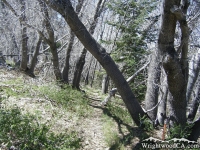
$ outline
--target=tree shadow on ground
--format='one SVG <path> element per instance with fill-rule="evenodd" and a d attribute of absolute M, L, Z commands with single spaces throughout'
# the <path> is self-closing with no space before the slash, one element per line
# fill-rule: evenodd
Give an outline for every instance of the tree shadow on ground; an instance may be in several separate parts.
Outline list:
<path fill-rule="evenodd" d="M 134 150 L 142 149 L 141 141 L 149 137 L 149 135 L 140 127 L 135 127 L 128 124 L 124 123 L 124 121 L 110 111 L 107 107 L 103 107 L 99 105 L 101 103 L 95 104 L 100 100 L 91 100 L 91 102 L 92 103 L 88 104 L 94 108 L 101 109 L 105 115 L 106 115 L 112 118 L 116 122 L 118 129 L 119 134 L 121 135 L 120 139 L 118 143 L 113 143 L 113 145 L 108 149 L 110 150 L 114 150 L 118 149 L 119 144 L 123 144 L 126 148 L 127 146 Z M 122 131 L 123 126 L 126 127 L 126 128 L 128 132 L 124 133 L 123 129 Z"/>

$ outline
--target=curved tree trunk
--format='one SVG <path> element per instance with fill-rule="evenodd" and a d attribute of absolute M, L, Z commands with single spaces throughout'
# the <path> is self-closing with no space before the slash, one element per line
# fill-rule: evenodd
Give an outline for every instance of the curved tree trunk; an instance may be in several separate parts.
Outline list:
<path fill-rule="evenodd" d="M 86 28 L 75 13 L 70 1 L 68 0 L 63 1 L 51 0 L 52 1 L 45 0 L 48 5 L 56 11 L 60 13 L 64 18 L 70 27 L 74 32 L 78 38 L 82 43 L 87 50 L 94 56 L 107 72 L 115 84 L 130 114 L 132 118 L 139 127 L 140 125 L 140 117 L 144 116 L 145 114 L 139 103 L 136 99 L 129 86 L 122 74 L 119 70 L 117 66 L 109 55 L 107 54 L 105 49 L 98 43 L 95 40 L 87 30 Z"/>
<path fill-rule="evenodd" d="M 186 69 L 187 64 L 186 64 L 185 60 L 187 53 L 187 43 L 185 43 L 185 39 L 184 39 L 188 34 L 187 30 L 186 32 L 187 27 L 181 27 L 182 35 L 182 40 L 179 49 L 176 51 L 174 47 L 174 38 L 176 25 L 177 21 L 181 21 L 184 23 L 181 25 L 186 25 L 186 21 L 184 15 L 185 11 L 179 8 L 180 4 L 180 0 L 176 0 L 172 1 L 164 0 L 163 3 L 163 12 L 161 25 L 161 29 L 159 34 L 158 43 L 158 48 L 161 53 L 163 66 L 167 75 L 167 80 L 169 91 L 171 94 L 173 98 L 170 102 L 171 104 L 171 110 L 170 118 L 176 123 L 183 125 L 186 123 L 186 90 L 187 82 L 186 78 L 187 78 L 186 72 L 187 68 Z M 181 52 L 181 60 L 180 62 L 178 57 Z M 188 3 L 183 3 L 188 6 Z M 185 8 L 185 6 L 181 8 Z M 187 39 L 186 42 L 188 42 Z"/>
<path fill-rule="evenodd" d="M 57 81 L 61 81 L 62 79 L 61 72 L 59 66 L 58 52 L 57 51 L 56 43 L 54 35 L 54 28 L 53 30 L 52 26 L 50 22 L 50 19 L 46 4 L 42 0 L 38 0 L 39 4 L 40 4 L 41 10 L 44 14 L 44 24 L 48 34 L 48 38 L 40 32 L 40 36 L 42 36 L 43 40 L 50 46 L 50 50 L 52 54 L 52 58 L 54 73 Z"/>

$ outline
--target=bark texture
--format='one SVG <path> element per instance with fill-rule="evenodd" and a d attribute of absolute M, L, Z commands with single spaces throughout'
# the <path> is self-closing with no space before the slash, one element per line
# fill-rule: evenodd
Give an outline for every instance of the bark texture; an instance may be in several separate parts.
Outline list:
<path fill-rule="evenodd" d="M 22 37 L 22 43 L 21 56 L 21 60 L 20 69 L 24 71 L 25 71 L 29 70 L 27 69 L 28 57 L 27 55 L 28 51 L 27 53 L 28 49 L 28 39 L 27 32 L 27 28 L 24 24 L 23 25 L 20 21 L 22 29 L 21 28 L 22 35 L 21 33 Z M 21 9 L 21 14 L 20 18 L 22 19 L 19 19 L 23 21 L 21 22 L 25 22 L 27 21 L 25 13 L 26 6 L 25 4 L 25 0 L 20 0 L 21 7 L 20 11 Z"/>
<path fill-rule="evenodd" d="M 191 97 L 192 92 L 195 84 L 197 80 L 198 74 L 199 76 L 200 66 L 200 53 L 199 55 L 198 51 L 196 55 L 192 61 L 192 67 L 191 72 L 188 78 L 187 90 L 186 97 L 187 102 L 189 102 Z"/>
<path fill-rule="evenodd" d="M 34 73 L 34 71 L 37 61 L 37 57 L 39 53 L 40 47 L 42 42 L 42 38 L 40 35 L 37 43 L 36 48 L 34 52 L 33 57 L 31 61 L 30 68 L 30 72 L 33 73 Z"/>
<path fill-rule="evenodd" d="M 106 73 L 106 75 L 103 75 L 102 86 L 102 94 L 106 94 L 108 91 L 109 81 L 109 77 Z"/>
<path fill-rule="evenodd" d="M 197 141 L 200 135 L 200 118 L 194 122 L 194 126 L 192 128 L 192 133 L 190 134 L 188 139 L 192 141 Z"/>
<path fill-rule="evenodd" d="M 199 78 L 199 82 L 197 82 L 197 85 L 195 91 L 195 95 L 193 99 L 191 107 L 188 115 L 188 119 L 189 121 L 193 121 L 195 117 L 198 110 L 198 109 L 200 102 L 200 80 Z M 198 77 L 200 78 L 200 76 Z"/>
<path fill-rule="evenodd" d="M 76 13 L 75 13 L 70 1 L 68 0 L 62 1 L 64 0 L 45 0 L 48 5 L 62 15 L 72 30 L 88 51 L 94 56 L 107 72 L 107 73 L 111 78 L 115 84 L 118 89 L 118 90 L 130 113 L 132 117 L 132 118 L 139 127 L 140 125 L 140 121 L 139 116 L 144 116 L 145 114 L 143 110 L 136 99 L 129 86 L 125 79 L 112 59 L 108 54 L 104 48 L 98 43 L 96 41 L 87 30 L 85 26 L 83 24 L 79 19 Z"/>
<path fill-rule="evenodd" d="M 149 110 L 153 108 L 158 102 L 158 98 L 159 86 L 158 86 L 160 82 L 160 58 L 159 58 L 160 56 L 157 50 L 152 55 L 151 61 L 148 70 L 148 76 L 147 85 L 147 89 L 145 97 L 145 106 L 146 110 Z M 156 120 L 157 113 L 157 109 L 153 109 L 153 110 L 148 112 L 148 114 L 152 121 Z"/>
<path fill-rule="evenodd" d="M 161 82 L 159 94 L 159 100 L 161 101 L 159 105 L 158 104 L 157 116 L 157 120 L 159 125 L 164 125 L 164 121 L 166 118 L 166 107 L 168 92 L 167 78 L 165 73 L 163 69 L 161 71 Z"/>
<path fill-rule="evenodd" d="M 179 123 L 183 125 L 186 123 L 186 87 L 187 85 L 185 71 L 184 72 L 185 66 L 183 66 L 182 61 L 179 61 L 179 55 L 178 51 L 175 50 L 174 45 L 174 39 L 176 24 L 178 20 L 181 21 L 179 16 L 178 16 L 174 10 L 175 6 L 179 8 L 180 4 L 180 0 L 176 0 L 172 1 L 164 0 L 163 3 L 163 12 L 161 25 L 161 29 L 159 34 L 158 43 L 158 48 L 161 53 L 163 66 L 165 71 L 167 75 L 167 80 L 169 91 L 172 95 L 172 99 L 170 99 L 171 107 L 171 112 L 170 117 L 174 122 Z M 188 49 L 185 46 L 183 51 L 183 48 L 182 46 L 181 51 L 183 56 L 180 58 L 185 59 L 187 51 L 186 53 L 184 50 Z"/>

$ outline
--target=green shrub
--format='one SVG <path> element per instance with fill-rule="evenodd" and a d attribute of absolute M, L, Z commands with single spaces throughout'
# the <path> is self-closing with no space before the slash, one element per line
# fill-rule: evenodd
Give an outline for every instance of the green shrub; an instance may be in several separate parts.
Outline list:
<path fill-rule="evenodd" d="M 187 123 L 183 128 L 183 125 L 179 124 L 180 125 L 175 125 L 172 127 L 171 127 L 169 132 L 168 133 L 168 139 L 177 138 L 187 138 L 190 134 L 192 130 L 193 124 L 191 124 Z"/>
<path fill-rule="evenodd" d="M 77 136 L 75 132 L 56 134 L 51 131 L 50 130 L 50 126 L 46 124 L 41 124 L 37 121 L 35 116 L 29 114 L 23 115 L 20 110 L 20 109 L 16 107 L 17 108 L 5 109 L 1 109 L 0 112 L 0 143 L 2 143 L 7 146 L 5 147 L 8 149 L 12 146 L 13 146 L 18 149 L 34 150 L 47 149 L 51 150 L 60 149 L 76 149 L 80 147 L 80 140 Z"/>
<path fill-rule="evenodd" d="M 128 111 L 124 106 L 124 108 L 117 105 L 115 105 L 111 103 L 111 104 L 109 103 L 107 107 L 108 110 L 111 115 L 113 115 L 117 120 L 118 118 L 119 123 L 120 121 L 124 121 L 122 122 L 126 124 L 132 125 L 133 123 L 132 119 Z"/>
<path fill-rule="evenodd" d="M 76 113 L 76 115 L 81 116 L 85 116 L 91 113 L 91 110 L 89 109 L 88 100 L 84 94 L 81 92 L 73 89 L 69 86 L 67 84 L 64 88 L 60 88 L 56 86 L 42 86 L 38 89 L 40 93 L 44 96 L 45 94 L 45 98 L 47 97 L 68 110 L 70 112 Z"/>
<path fill-rule="evenodd" d="M 140 126 L 146 131 L 150 132 L 154 130 L 153 124 L 152 123 L 146 115 L 145 114 L 142 118 L 140 115 Z"/>

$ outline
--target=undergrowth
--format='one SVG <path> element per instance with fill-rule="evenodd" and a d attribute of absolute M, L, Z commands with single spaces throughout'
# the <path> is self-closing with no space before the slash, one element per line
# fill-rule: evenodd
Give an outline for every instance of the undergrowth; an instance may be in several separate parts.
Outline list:
<path fill-rule="evenodd" d="M 62 88 L 61 88 L 57 86 L 48 86 L 50 85 L 45 86 L 43 85 L 37 90 L 40 92 L 41 96 L 46 96 L 44 97 L 54 101 L 56 103 L 64 108 L 68 109 L 66 110 L 77 115 L 80 117 L 84 117 L 90 114 L 91 114 L 91 109 L 90 109 L 88 104 L 88 100 L 85 94 L 79 91 L 75 90 L 73 90 L 70 86 L 66 85 Z"/>
<path fill-rule="evenodd" d="M 50 126 L 46 124 L 41 124 L 37 121 L 37 117 L 28 113 L 24 114 L 22 114 L 20 109 L 17 107 L 12 107 L 14 108 L 6 109 L 1 109 L 0 112 L 0 138 L 1 148 L 6 149 L 13 147 L 17 149 L 24 149 L 29 150 L 38 149 L 36 150 L 47 149 L 51 150 L 60 149 L 76 149 L 80 147 L 80 143 L 81 141 L 77 136 L 76 132 L 64 133 L 56 134 L 50 130 Z"/>

